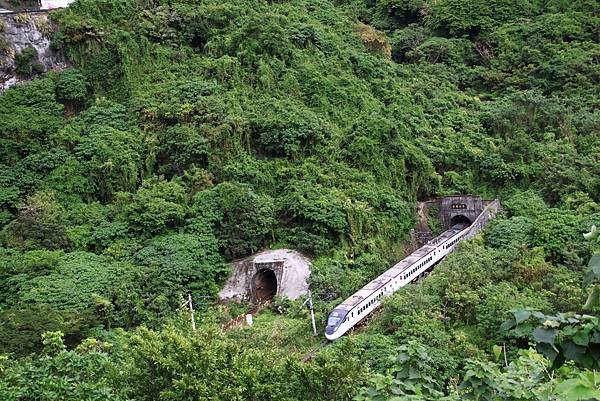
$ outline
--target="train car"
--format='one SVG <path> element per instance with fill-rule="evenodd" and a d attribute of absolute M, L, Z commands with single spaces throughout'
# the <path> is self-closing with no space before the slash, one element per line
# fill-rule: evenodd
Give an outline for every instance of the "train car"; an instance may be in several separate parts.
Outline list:
<path fill-rule="evenodd" d="M 74 0 L 42 0 L 38 3 L 40 3 L 40 10 L 49 10 L 68 7 L 70 4 L 74 2 Z"/>
<path fill-rule="evenodd" d="M 388 296 L 417 278 L 448 254 L 453 251 L 460 241 L 469 231 L 470 224 L 457 224 L 429 242 L 367 284 L 335 308 L 329 315 L 325 332 L 325 337 L 329 340 L 334 340 L 340 337 L 370 314 L 375 309 L 380 305 L 383 297 Z"/>

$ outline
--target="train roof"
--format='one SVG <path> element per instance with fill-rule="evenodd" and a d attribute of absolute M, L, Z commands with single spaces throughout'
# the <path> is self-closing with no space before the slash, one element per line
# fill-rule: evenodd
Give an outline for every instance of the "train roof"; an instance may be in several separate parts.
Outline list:
<path fill-rule="evenodd" d="M 386 285 L 389 282 L 397 277 L 416 262 L 420 260 L 435 249 L 442 243 L 448 240 L 458 233 L 465 229 L 468 225 L 462 224 L 458 224 L 447 230 L 440 235 L 434 238 L 425 245 L 421 247 L 397 263 L 373 280 L 368 283 L 339 305 L 336 309 L 350 310 L 364 299 L 371 295 L 375 291 Z"/>

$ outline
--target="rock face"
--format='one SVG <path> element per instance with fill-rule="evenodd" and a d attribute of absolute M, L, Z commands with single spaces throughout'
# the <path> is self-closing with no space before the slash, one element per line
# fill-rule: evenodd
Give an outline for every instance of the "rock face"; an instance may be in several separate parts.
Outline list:
<path fill-rule="evenodd" d="M 66 64 L 62 56 L 50 47 L 50 37 L 53 31 L 53 27 L 46 13 L 0 14 L 0 92 L 20 81 L 29 79 L 37 74 L 51 70 L 60 70 L 65 68 Z"/>
<path fill-rule="evenodd" d="M 278 250 L 265 251 L 241 260 L 233 262 L 231 274 L 224 287 L 219 294 L 221 300 L 245 301 L 253 303 L 267 301 L 276 295 L 294 300 L 307 293 L 308 289 L 307 281 L 310 274 L 310 260 L 297 251 L 285 249 Z"/>

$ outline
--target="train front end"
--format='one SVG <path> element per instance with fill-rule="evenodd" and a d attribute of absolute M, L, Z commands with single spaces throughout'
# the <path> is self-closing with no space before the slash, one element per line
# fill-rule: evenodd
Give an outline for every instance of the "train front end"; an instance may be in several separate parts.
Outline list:
<path fill-rule="evenodd" d="M 341 309 L 334 309 L 329 315 L 325 332 L 325 336 L 328 340 L 332 341 L 337 339 L 343 335 L 348 329 L 344 323 L 347 323 L 346 316 L 347 318 L 348 311 Z"/>

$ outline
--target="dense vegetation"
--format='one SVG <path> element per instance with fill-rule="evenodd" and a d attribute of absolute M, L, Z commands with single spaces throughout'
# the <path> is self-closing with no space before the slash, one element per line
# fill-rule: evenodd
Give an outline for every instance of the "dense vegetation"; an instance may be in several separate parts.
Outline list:
<path fill-rule="evenodd" d="M 59 28 L 51 42 L 70 59 L 74 68 L 38 75 L 34 69 L 22 72 L 33 80 L 0 94 L 0 399 L 11 400 L 579 400 L 600 398 L 598 370 L 600 351 L 600 262 L 597 233 L 582 237 L 595 224 L 600 226 L 600 149 L 598 9 L 595 1 L 437 0 L 235 0 L 78 0 L 68 9 L 51 14 Z M 311 362 L 301 357 L 319 344 L 299 303 L 279 299 L 277 307 L 258 316 L 255 326 L 222 334 L 219 326 L 241 310 L 212 303 L 228 272 L 227 262 L 268 247 L 294 247 L 314 257 L 311 281 L 321 328 L 329 308 L 404 255 L 403 242 L 416 222 L 415 201 L 459 192 L 501 198 L 506 212 L 480 237 L 462 246 L 427 279 L 392 296 L 367 328 L 320 351 Z M 187 314 L 179 310 L 184 294 L 200 299 L 198 331 L 191 332 Z"/>

